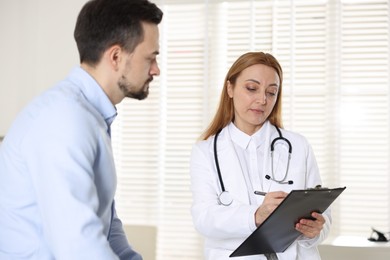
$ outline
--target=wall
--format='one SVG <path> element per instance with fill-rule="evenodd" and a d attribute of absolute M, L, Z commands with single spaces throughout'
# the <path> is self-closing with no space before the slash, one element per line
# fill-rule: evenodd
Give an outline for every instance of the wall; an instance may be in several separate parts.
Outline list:
<path fill-rule="evenodd" d="M 73 32 L 76 18 L 81 7 L 86 1 L 74 0 L 61 1 L 57 0 L 0 0 L 0 31 L 1 35 L 0 50 L 0 136 L 4 136 L 18 112 L 35 96 L 66 76 L 72 67 L 79 64 L 76 45 L 73 39 Z"/>

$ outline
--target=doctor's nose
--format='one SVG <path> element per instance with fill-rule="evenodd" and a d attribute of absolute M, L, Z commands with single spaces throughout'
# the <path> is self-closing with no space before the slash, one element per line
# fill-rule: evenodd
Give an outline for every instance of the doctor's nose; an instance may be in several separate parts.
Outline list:
<path fill-rule="evenodd" d="M 267 100 L 267 97 L 266 93 L 260 93 L 256 95 L 256 102 L 262 104 L 266 104 Z"/>

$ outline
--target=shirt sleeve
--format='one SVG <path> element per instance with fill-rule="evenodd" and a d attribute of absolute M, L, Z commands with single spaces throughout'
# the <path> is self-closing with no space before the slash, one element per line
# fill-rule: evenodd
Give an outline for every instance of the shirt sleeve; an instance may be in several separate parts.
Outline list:
<path fill-rule="evenodd" d="M 111 247 L 116 254 L 120 259 L 121 260 L 142 260 L 142 258 L 140 254 L 139 254 L 134 250 L 132 248 L 129 244 L 127 238 L 123 229 L 123 226 L 121 221 L 118 217 L 116 213 L 115 207 L 115 203 L 114 203 L 112 208 L 113 212 L 114 213 L 109 235 L 109 242 Z"/>
<path fill-rule="evenodd" d="M 93 116 L 85 112 L 76 104 L 64 102 L 59 102 L 53 106 L 49 106 L 43 111 L 31 115 L 34 119 L 29 127 L 29 131 L 21 145 L 32 185 L 36 198 L 36 205 L 43 227 L 41 231 L 43 237 L 56 259 L 118 259 L 107 241 L 102 220 L 98 215 L 99 210 L 106 210 L 99 215 L 111 214 L 110 204 L 107 209 L 99 208 L 99 201 L 93 168 L 98 150 L 98 126 Z"/>

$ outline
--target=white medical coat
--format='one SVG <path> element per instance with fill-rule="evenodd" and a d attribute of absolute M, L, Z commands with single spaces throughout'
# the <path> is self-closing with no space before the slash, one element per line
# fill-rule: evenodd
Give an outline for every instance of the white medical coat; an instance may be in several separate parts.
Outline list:
<path fill-rule="evenodd" d="M 221 173 L 225 188 L 233 198 L 233 202 L 229 207 L 218 204 L 218 195 L 222 192 L 215 163 L 213 150 L 214 136 L 207 140 L 196 143 L 192 150 L 190 170 L 191 180 L 191 188 L 193 196 L 193 203 L 191 211 L 195 227 L 199 233 L 205 237 L 205 259 L 216 260 L 235 259 L 239 260 L 260 259 L 266 259 L 263 255 L 229 258 L 231 253 L 256 229 L 254 215 L 256 210 L 261 204 L 264 197 L 253 195 L 252 202 L 249 198 L 253 192 L 251 186 L 262 187 L 262 191 L 281 191 L 289 192 L 294 189 L 312 188 L 321 183 L 318 167 L 311 147 L 305 138 L 298 134 L 281 129 L 282 135 L 290 141 L 292 146 L 292 151 L 287 180 L 294 180 L 292 185 L 278 183 L 265 178 L 266 174 L 270 175 L 270 145 L 273 139 L 279 136 L 276 128 L 267 121 L 260 130 L 257 138 L 263 145 L 257 150 L 263 160 L 258 162 L 264 170 L 259 173 L 259 183 L 251 183 L 250 188 L 244 178 L 245 164 L 239 158 L 233 144 L 231 134 L 232 130 L 239 131 L 232 123 L 224 128 L 218 136 L 217 151 Z M 279 260 L 308 259 L 312 260 L 321 259 L 316 246 L 324 240 L 329 232 L 331 222 L 330 209 L 323 213 L 326 222 L 320 235 L 313 239 L 306 238 L 302 235 L 283 253 L 277 253 Z M 287 161 L 277 154 L 275 149 L 274 160 L 275 177 L 280 180 L 285 172 L 278 173 L 278 165 L 286 165 Z M 289 153 L 286 145 L 280 144 L 282 153 Z"/>

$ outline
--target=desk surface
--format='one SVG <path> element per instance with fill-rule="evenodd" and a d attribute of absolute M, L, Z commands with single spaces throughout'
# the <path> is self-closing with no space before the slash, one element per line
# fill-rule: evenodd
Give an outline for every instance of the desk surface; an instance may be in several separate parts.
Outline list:
<path fill-rule="evenodd" d="M 350 236 L 340 236 L 328 241 L 326 241 L 322 244 L 327 245 L 337 246 L 350 247 L 389 247 L 390 249 L 390 242 L 374 242 L 370 241 L 366 238 L 362 237 Z"/>
<path fill-rule="evenodd" d="M 390 242 L 370 242 L 367 238 L 363 237 L 349 236 L 340 236 L 333 239 L 328 239 L 318 247 L 322 260 L 365 260 L 369 259 L 382 260 L 389 260 L 390 250 Z"/>

